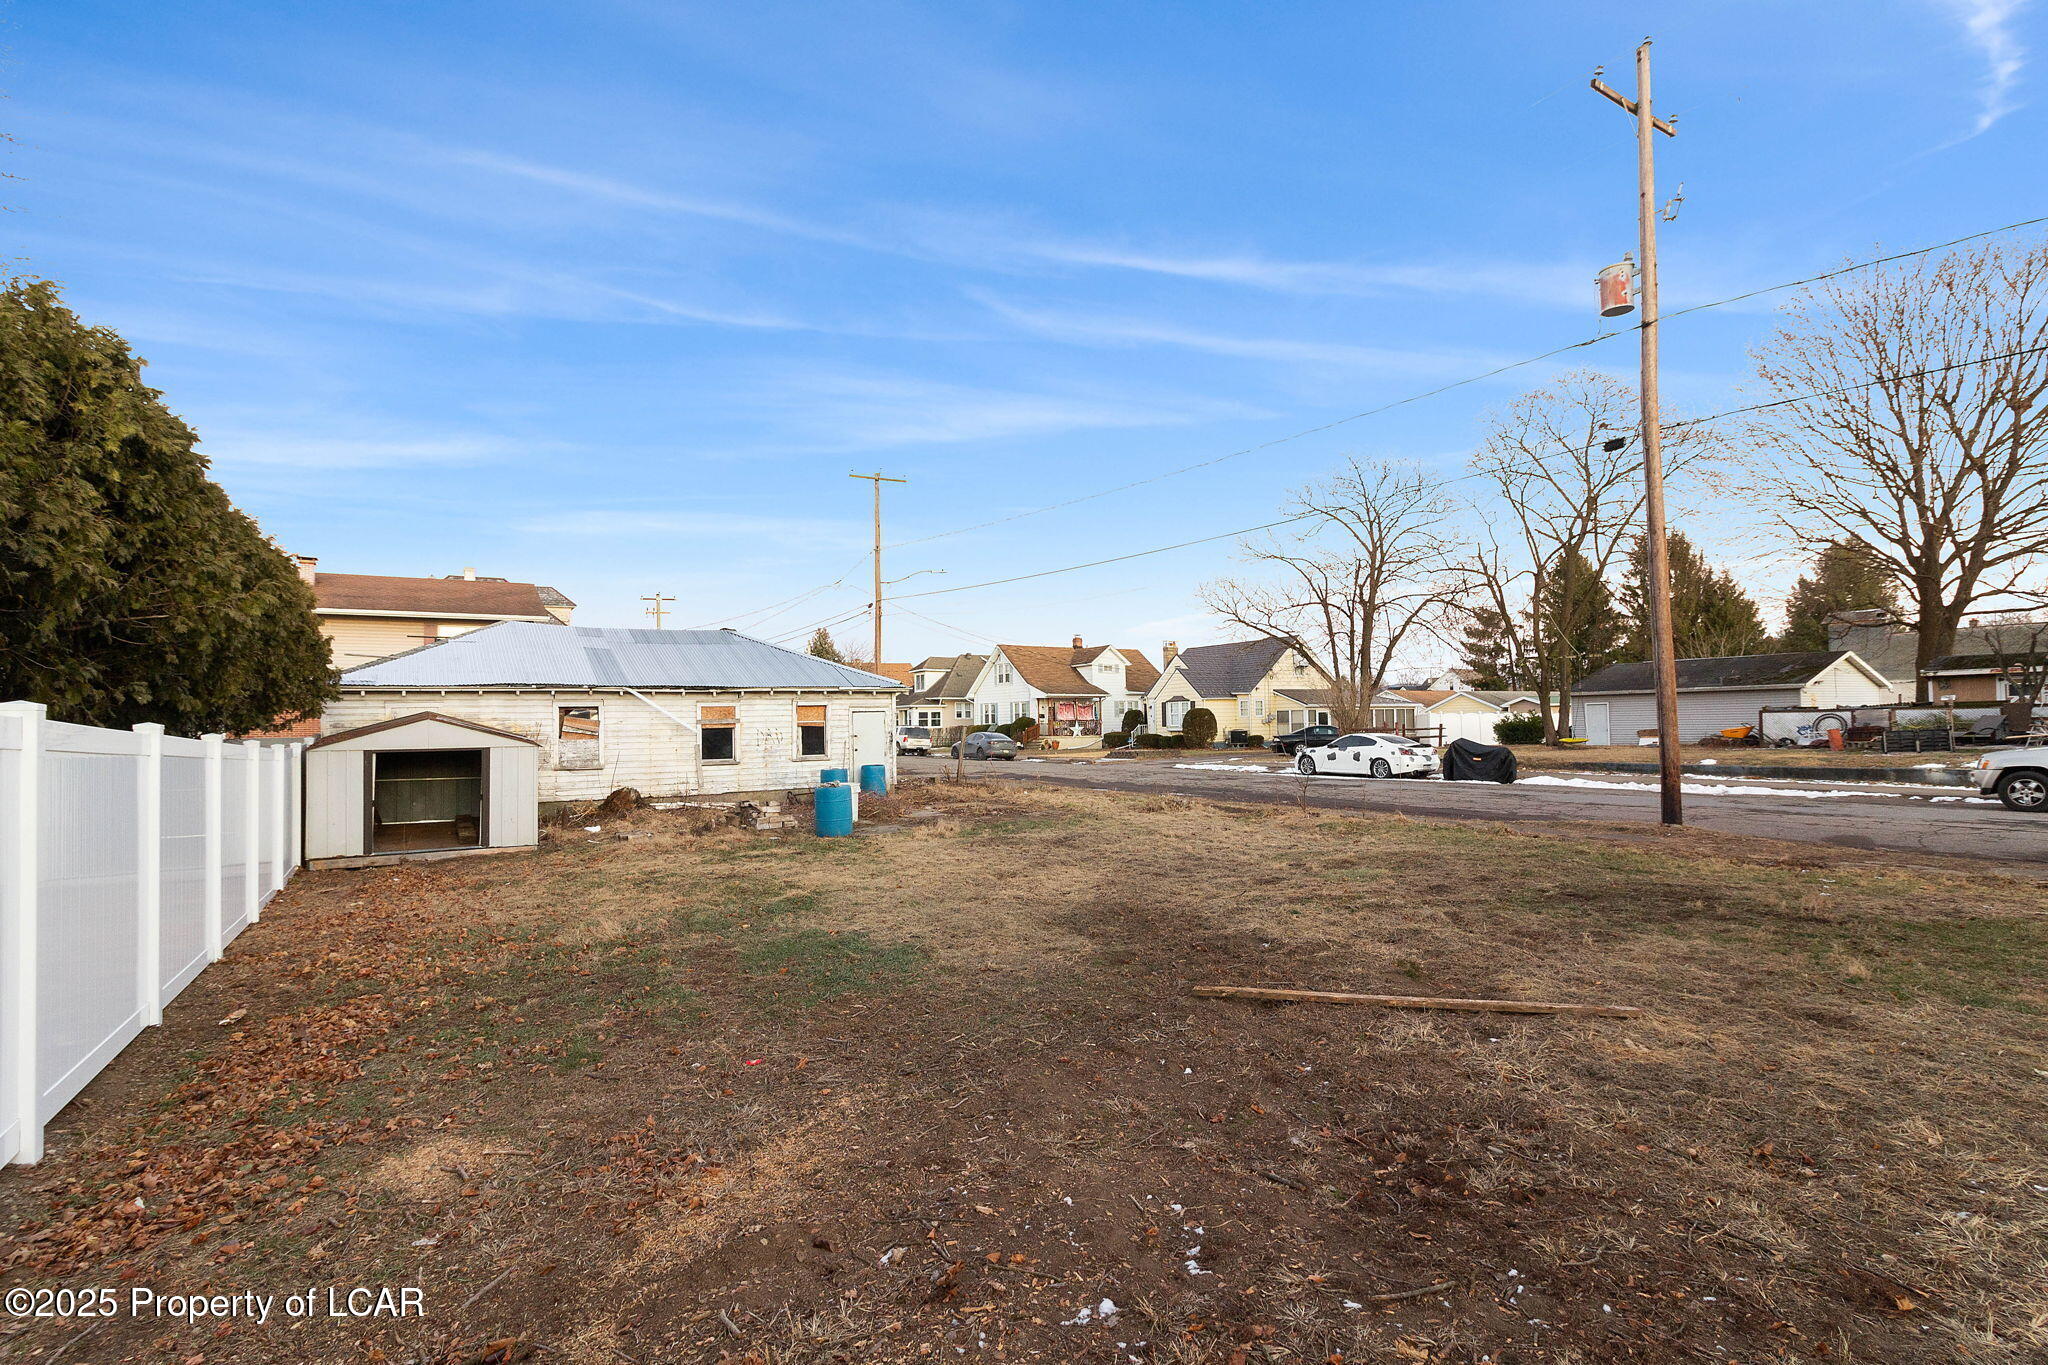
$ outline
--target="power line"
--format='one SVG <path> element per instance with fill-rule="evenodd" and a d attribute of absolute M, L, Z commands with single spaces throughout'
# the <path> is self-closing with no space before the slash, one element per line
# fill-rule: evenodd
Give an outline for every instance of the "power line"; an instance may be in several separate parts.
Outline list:
<path fill-rule="evenodd" d="M 981 522 L 888 545 L 892 549 L 931 542 L 1062 509 L 1213 466 L 1317 434 L 1488 379 L 1575 350 L 1587 348 L 1641 328 L 1639 323 L 1555 348 L 1365 410 L 1245 448 L 1106 489 Z M 1860 270 L 1934 252 L 1960 244 L 2048 222 L 2045 214 L 1925 246 L 1663 313 L 1663 321 L 1834 278 Z"/>
<path fill-rule="evenodd" d="M 833 581 L 810 588 L 765 607 L 745 611 L 705 623 L 692 629 L 707 629 L 753 617 L 758 617 L 754 624 L 757 628 L 763 621 L 823 592 L 843 585 L 848 577 L 868 561 L 864 555 Z"/>
<path fill-rule="evenodd" d="M 1749 405 L 1668 424 L 1668 429 L 1703 425 L 1732 417 L 1888 382 L 1920 378 L 1961 368 L 2048 352 L 2048 343 L 2002 353 L 1962 360 L 1895 375 L 1873 377 L 1867 380 Z M 891 602 L 1002 585 L 1117 563 L 1293 524 L 1321 514 L 1314 510 L 1258 525 L 1109 558 L 976 583 L 929 590 L 887 599 Z M 1583 448 L 1559 447 L 1555 454 Z"/>

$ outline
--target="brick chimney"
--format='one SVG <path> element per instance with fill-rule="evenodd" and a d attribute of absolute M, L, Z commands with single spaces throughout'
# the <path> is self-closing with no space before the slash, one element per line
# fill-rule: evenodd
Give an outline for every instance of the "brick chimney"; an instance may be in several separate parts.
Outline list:
<path fill-rule="evenodd" d="M 1077 634 L 1072 638 L 1072 649 L 1079 650 L 1085 648 L 1084 637 Z"/>
<path fill-rule="evenodd" d="M 1170 664 L 1179 652 L 1177 641 L 1164 641 L 1162 647 L 1162 666 Z"/>
<path fill-rule="evenodd" d="M 317 557 L 302 555 L 293 555 L 298 574 L 302 581 L 309 583 L 315 582 L 318 561 Z"/>

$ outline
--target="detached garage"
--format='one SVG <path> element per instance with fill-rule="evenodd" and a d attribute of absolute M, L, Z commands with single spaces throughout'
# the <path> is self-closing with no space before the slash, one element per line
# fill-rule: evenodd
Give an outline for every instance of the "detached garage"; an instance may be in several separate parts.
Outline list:
<path fill-rule="evenodd" d="M 306 750 L 305 856 L 309 865 L 354 860 L 438 856 L 536 845 L 538 746 L 528 738 L 482 724 L 431 712 L 416 713 L 327 735 Z"/>
<path fill-rule="evenodd" d="M 1728 728 L 1758 724 L 1762 707 L 1829 707 L 1883 704 L 1895 694 L 1890 682 L 1851 651 L 1809 651 L 1677 660 L 1679 742 L 1692 743 Z M 1646 661 L 1615 664 L 1591 674 L 1575 688 L 1571 710 L 1572 733 L 1595 745 L 1636 743 L 1639 731 L 1654 731 L 1657 724 L 1651 664 Z"/>

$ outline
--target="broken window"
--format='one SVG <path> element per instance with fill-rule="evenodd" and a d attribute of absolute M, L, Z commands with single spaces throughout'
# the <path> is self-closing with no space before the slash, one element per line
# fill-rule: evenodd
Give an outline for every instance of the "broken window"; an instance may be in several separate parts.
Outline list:
<path fill-rule="evenodd" d="M 559 769 L 595 769 L 602 766 L 600 710 L 594 706 L 562 706 L 557 708 L 557 730 L 556 763 Z"/>
<path fill-rule="evenodd" d="M 711 762 L 736 761 L 736 707 L 705 705 L 699 707 L 699 722 L 701 738 L 701 754 L 704 761 Z"/>
<path fill-rule="evenodd" d="M 827 707 L 823 705 L 800 705 L 796 707 L 798 734 L 798 753 L 801 758 L 825 758 L 827 751 L 826 726 Z"/>

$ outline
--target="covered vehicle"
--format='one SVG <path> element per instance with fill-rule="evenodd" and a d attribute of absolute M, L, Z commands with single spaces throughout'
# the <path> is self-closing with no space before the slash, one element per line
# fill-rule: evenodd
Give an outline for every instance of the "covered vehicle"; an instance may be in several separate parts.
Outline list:
<path fill-rule="evenodd" d="M 1980 791 L 1996 795 L 2007 808 L 2030 813 L 2048 813 L 2048 733 L 2033 733 L 2021 737 L 2022 747 L 1997 750 L 1985 754 L 1965 771 Z"/>
<path fill-rule="evenodd" d="M 1506 784 L 1516 781 L 1518 766 L 1515 754 L 1506 746 L 1486 744 L 1462 738 L 1452 742 L 1445 751 L 1442 762 L 1443 777 L 1451 781 L 1490 781 Z"/>
<path fill-rule="evenodd" d="M 981 760 L 1015 760 L 1018 750 L 1017 742 L 1010 736 L 999 731 L 990 730 L 972 733 L 952 746 L 952 756 Z"/>
<path fill-rule="evenodd" d="M 1343 732 L 1333 725 L 1312 725 L 1290 733 L 1279 735 L 1270 741 L 1268 747 L 1274 752 L 1282 754 L 1293 754 L 1304 748 L 1326 745 L 1341 736 Z"/>
<path fill-rule="evenodd" d="M 1435 753 L 1426 743 L 1402 736 L 1383 733 L 1355 733 L 1344 735 L 1325 745 L 1302 748 L 1296 758 L 1296 770 L 1306 775 L 1352 775 L 1385 778 L 1399 776 L 1427 776 L 1437 769 Z"/>
<path fill-rule="evenodd" d="M 931 748 L 932 738 L 930 730 L 926 727 L 912 726 L 900 726 L 897 732 L 896 747 L 899 755 L 914 754 L 928 754 Z"/>

